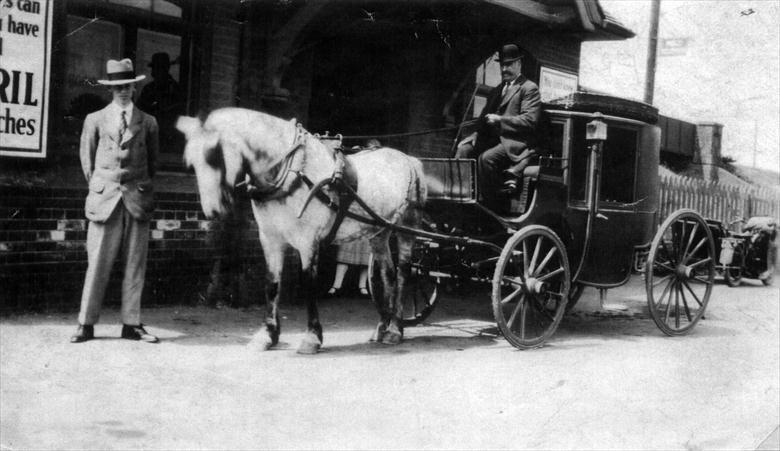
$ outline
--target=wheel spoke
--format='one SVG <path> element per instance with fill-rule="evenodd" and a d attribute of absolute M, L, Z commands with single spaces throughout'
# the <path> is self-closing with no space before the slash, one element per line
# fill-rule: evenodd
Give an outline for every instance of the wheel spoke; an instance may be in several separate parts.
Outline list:
<path fill-rule="evenodd" d="M 551 321 L 554 321 L 554 318 L 544 306 L 538 306 L 540 307 L 536 310 L 541 313 L 545 316 Z M 539 324 L 543 327 L 545 326 L 543 324 Z"/>
<path fill-rule="evenodd" d="M 528 271 L 529 267 L 528 252 L 527 245 L 527 241 L 523 239 L 522 243 L 523 253 L 523 261 L 524 267 L 523 276 L 524 278 L 528 276 L 529 275 Z"/>
<path fill-rule="evenodd" d="M 560 267 L 559 268 L 543 275 L 538 277 L 537 280 L 542 281 L 544 281 L 557 275 L 565 271 L 564 268 Z"/>
<path fill-rule="evenodd" d="M 695 255 L 697 251 L 701 248 L 701 246 L 707 242 L 707 238 L 706 237 L 701 239 L 692 252 L 688 254 L 686 253 L 683 260 L 682 259 L 683 264 L 687 264 L 688 260 L 694 255 Z"/>
<path fill-rule="evenodd" d="M 680 314 L 679 297 L 681 293 L 681 291 L 678 284 L 675 288 L 675 327 L 679 329 L 680 325 Z"/>
<path fill-rule="evenodd" d="M 501 304 L 506 304 L 514 300 L 519 295 L 523 293 L 523 287 L 521 286 L 515 290 L 510 294 L 506 297 L 501 300 Z"/>
<path fill-rule="evenodd" d="M 546 266 L 547 264 L 555 253 L 556 251 L 556 247 L 555 249 L 554 247 L 550 249 L 545 257 L 539 265 L 537 269 L 535 270 L 535 274 L 539 274 Z"/>
<path fill-rule="evenodd" d="M 689 322 L 693 322 L 689 306 L 688 307 L 687 299 L 684 293 L 684 291 L 681 286 L 680 291 L 680 295 L 683 303 L 684 311 Z"/>
<path fill-rule="evenodd" d="M 698 222 L 696 222 L 692 231 L 691 232 L 690 236 L 684 250 L 682 254 L 682 258 L 688 255 L 690 255 L 688 252 L 692 243 L 695 238 L 696 234 L 695 233 L 698 229 L 699 225 Z M 686 261 L 681 259 L 681 261 L 685 262 Z"/>
<path fill-rule="evenodd" d="M 653 282 L 653 286 L 656 286 L 664 282 L 673 277 L 673 275 L 671 274 L 667 274 L 669 275 L 666 275 Z"/>
<path fill-rule="evenodd" d="M 667 262 L 655 262 L 655 266 L 658 268 L 662 268 L 668 271 L 669 272 L 674 272 L 674 269 L 671 261 Z"/>
<path fill-rule="evenodd" d="M 682 281 L 683 285 L 687 288 L 690 293 L 699 305 L 699 306 L 703 307 L 703 305 L 701 301 L 697 295 L 692 289 L 687 282 L 688 281 Z"/>
<path fill-rule="evenodd" d="M 665 296 L 669 293 L 670 289 L 674 283 L 674 279 L 672 278 L 669 282 L 664 288 L 656 303 L 659 309 L 662 304 L 663 304 L 663 300 Z"/>
<path fill-rule="evenodd" d="M 525 304 L 521 312 L 521 316 L 520 319 L 521 323 L 520 325 L 521 339 L 525 339 L 526 320 L 527 314 L 528 309 L 526 308 Z"/>
<path fill-rule="evenodd" d="M 701 278 L 703 277 L 701 276 L 694 275 L 693 277 L 688 280 L 695 281 L 697 281 L 707 285 L 711 285 L 712 283 L 708 277 L 705 279 Z"/>
<path fill-rule="evenodd" d="M 525 285 L 521 280 L 518 280 L 519 277 L 512 277 L 504 275 L 503 277 L 502 275 L 502 281 L 509 284 L 513 286 L 521 287 Z"/>
<path fill-rule="evenodd" d="M 516 319 L 517 315 L 517 313 L 523 310 L 524 310 L 525 296 L 521 296 L 518 300 L 517 304 L 514 308 L 511 315 L 507 322 L 508 327 L 512 327 Z"/>
<path fill-rule="evenodd" d="M 540 235 L 537 239 L 533 255 L 530 264 L 527 268 L 528 275 L 533 276 L 536 272 L 536 263 L 541 249 L 542 237 Z"/>
<path fill-rule="evenodd" d="M 693 268 L 697 267 L 710 262 L 713 260 L 711 257 L 707 257 L 697 262 L 690 264 L 689 266 Z"/>
<path fill-rule="evenodd" d="M 672 304 L 672 292 L 676 293 L 675 287 L 673 285 L 670 291 L 669 290 L 668 298 L 668 302 L 666 307 L 664 323 L 668 323 Z"/>

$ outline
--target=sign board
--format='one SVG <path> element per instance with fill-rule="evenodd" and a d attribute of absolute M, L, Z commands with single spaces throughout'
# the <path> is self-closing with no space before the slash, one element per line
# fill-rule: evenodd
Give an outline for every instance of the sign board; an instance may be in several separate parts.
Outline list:
<path fill-rule="evenodd" d="M 546 102 L 566 96 L 577 91 L 578 87 L 578 75 L 572 74 L 545 67 L 541 67 L 539 88 L 542 102 Z"/>
<path fill-rule="evenodd" d="M 53 0 L 0 0 L 0 155 L 39 158 L 45 158 L 47 144 L 49 87 L 51 56 L 51 43 L 53 7 Z"/>

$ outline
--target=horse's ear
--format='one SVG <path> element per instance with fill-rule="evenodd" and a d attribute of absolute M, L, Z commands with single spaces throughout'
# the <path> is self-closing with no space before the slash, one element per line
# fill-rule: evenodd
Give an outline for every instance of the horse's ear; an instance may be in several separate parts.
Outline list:
<path fill-rule="evenodd" d="M 202 123 L 200 119 L 186 116 L 180 116 L 177 121 L 176 128 L 183 133 L 188 140 L 202 129 Z"/>

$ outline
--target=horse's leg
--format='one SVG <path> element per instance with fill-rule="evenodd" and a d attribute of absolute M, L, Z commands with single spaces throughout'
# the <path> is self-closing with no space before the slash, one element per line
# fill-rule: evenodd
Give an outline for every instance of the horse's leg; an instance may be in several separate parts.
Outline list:
<path fill-rule="evenodd" d="M 403 234 L 397 234 L 398 254 L 398 262 L 396 270 L 397 277 L 390 302 L 390 319 L 388 325 L 387 332 L 382 342 L 386 344 L 396 344 L 400 343 L 403 337 L 403 327 L 402 323 L 403 313 L 403 305 L 404 287 L 411 274 L 411 255 L 415 237 Z"/>
<path fill-rule="evenodd" d="M 307 331 L 297 350 L 301 354 L 317 354 L 323 343 L 323 337 L 322 328 L 319 318 L 317 303 L 317 297 L 314 292 L 314 288 L 316 278 L 317 260 L 318 255 L 316 251 L 319 247 L 315 244 L 311 250 L 299 250 L 301 259 L 302 275 L 306 280 L 302 280 L 302 286 L 306 287 L 307 292 L 304 293 L 308 319 L 307 324 Z"/>
<path fill-rule="evenodd" d="M 264 251 L 266 262 L 266 274 L 265 293 L 266 309 L 263 326 L 255 335 L 252 341 L 262 351 L 267 350 L 278 343 L 281 329 L 278 307 L 281 294 L 281 284 L 284 259 L 284 248 L 279 246 L 272 248 L 264 246 Z"/>
<path fill-rule="evenodd" d="M 370 340 L 380 342 L 384 342 L 385 337 L 392 315 L 391 304 L 396 280 L 395 265 L 393 264 L 391 251 L 389 245 L 390 231 L 384 231 L 369 240 L 374 260 L 374 270 L 369 274 L 374 292 L 372 292 L 372 297 L 380 319 L 375 331 Z M 377 292 L 376 288 L 381 287 L 381 291 Z"/>

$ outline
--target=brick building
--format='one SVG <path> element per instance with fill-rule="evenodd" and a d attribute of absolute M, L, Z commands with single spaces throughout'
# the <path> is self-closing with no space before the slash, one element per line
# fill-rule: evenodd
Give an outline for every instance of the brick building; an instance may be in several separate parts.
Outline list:
<path fill-rule="evenodd" d="M 538 82 L 543 71 L 576 82 L 582 41 L 632 38 L 633 33 L 603 11 L 596 0 L 349 1 L 259 0 L 152 0 L 129 2 L 114 0 L 60 0 L 47 2 L 53 9 L 48 148 L 43 159 L 0 156 L 0 311 L 76 307 L 86 266 L 83 202 L 87 190 L 78 163 L 78 140 L 84 116 L 107 103 L 110 93 L 93 82 L 103 76 L 106 59 L 128 57 L 136 62 L 137 72 L 149 74 L 152 54 L 165 51 L 173 62 L 169 72 L 178 83 L 186 102 L 183 113 L 200 116 L 218 107 L 237 106 L 263 110 L 286 118 L 297 117 L 309 131 L 339 133 L 347 136 L 378 135 L 447 128 L 445 132 L 382 140 L 386 144 L 419 156 L 449 156 L 457 124 L 478 111 L 488 86 L 499 82 L 493 54 L 502 43 L 515 42 L 525 51 L 525 75 Z M 206 220 L 200 211 L 194 181 L 181 162 L 182 147 L 176 131 L 163 129 L 170 139 L 161 152 L 161 172 L 156 181 L 158 208 L 151 234 L 146 304 L 196 299 L 208 283 L 216 255 L 248 272 L 247 281 L 257 281 L 262 258 L 255 231 L 244 213 L 238 219 L 244 231 L 238 236 L 225 237 L 220 223 Z M 240 248 L 240 256 L 226 250 Z"/>

